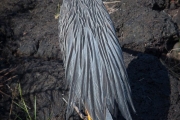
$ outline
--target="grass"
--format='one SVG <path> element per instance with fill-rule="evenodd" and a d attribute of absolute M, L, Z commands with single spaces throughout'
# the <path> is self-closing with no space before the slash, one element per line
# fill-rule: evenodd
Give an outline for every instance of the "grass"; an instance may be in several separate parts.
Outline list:
<path fill-rule="evenodd" d="M 9 114 L 9 119 L 14 116 L 15 116 L 14 120 L 25 120 L 21 117 L 26 116 L 26 120 L 34 120 L 38 119 L 36 118 L 37 114 L 36 116 L 37 110 L 36 101 L 36 97 L 35 95 L 34 101 L 34 105 L 33 116 L 30 115 L 29 109 L 30 109 L 27 105 L 24 98 L 23 97 L 22 91 L 20 83 L 18 85 L 18 92 L 15 91 L 17 90 L 12 90 L 10 86 L 9 85 L 17 76 L 18 75 L 13 75 L 13 72 L 17 69 L 15 68 L 7 68 L 0 71 L 0 100 L 7 99 L 9 99 L 10 98 L 12 102 L 11 102 Z M 17 107 L 21 109 L 21 114 L 18 114 L 17 111 L 16 112 L 14 108 L 13 110 L 13 105 L 14 103 Z M 18 96 L 20 97 L 20 101 L 19 99 L 18 102 L 15 102 L 14 97 L 15 97 Z"/>
<path fill-rule="evenodd" d="M 20 108 L 21 108 L 26 117 L 26 120 L 36 120 L 36 114 L 37 110 L 36 101 L 36 97 L 35 95 L 34 102 L 34 114 L 35 115 L 31 116 L 29 110 L 30 109 L 27 105 L 23 97 L 22 92 L 21 86 L 22 85 L 18 84 L 18 92 L 19 90 L 20 99 L 19 103 L 18 103 L 14 101 L 12 102 L 19 107 Z M 23 119 L 18 115 L 15 113 L 14 113 L 16 117 L 20 119 L 21 120 Z"/>
<path fill-rule="evenodd" d="M 4 88 L 5 90 L 8 85 L 8 82 L 12 80 L 18 76 L 16 75 L 11 76 L 12 72 L 16 70 L 16 68 L 8 69 L 7 68 L 0 71 L 0 94 L 3 96 L 11 97 L 7 94 L 9 93 L 3 92 L 5 91 Z M 10 76 L 12 77 L 9 77 Z"/>

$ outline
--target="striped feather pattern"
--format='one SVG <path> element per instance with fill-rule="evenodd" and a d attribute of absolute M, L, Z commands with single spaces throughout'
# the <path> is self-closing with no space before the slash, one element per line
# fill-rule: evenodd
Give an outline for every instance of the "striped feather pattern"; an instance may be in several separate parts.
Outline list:
<path fill-rule="evenodd" d="M 61 51 L 63 52 L 64 63 L 66 76 L 67 87 L 70 88 L 68 104 L 67 109 L 67 113 L 66 118 L 68 119 L 74 110 L 73 108 L 73 104 L 77 105 L 79 108 L 83 108 L 87 109 L 93 120 L 105 120 L 106 113 L 106 109 L 108 109 L 112 115 L 116 114 L 112 112 L 116 109 L 115 103 L 117 103 L 118 107 L 122 114 L 127 120 L 131 120 L 131 116 L 128 107 L 128 102 L 134 111 L 134 109 L 131 98 L 131 90 L 129 85 L 128 78 L 124 64 L 123 59 L 122 53 L 111 19 L 102 2 L 102 0 L 64 0 L 60 12 L 59 27 L 60 31 L 59 38 Z"/>

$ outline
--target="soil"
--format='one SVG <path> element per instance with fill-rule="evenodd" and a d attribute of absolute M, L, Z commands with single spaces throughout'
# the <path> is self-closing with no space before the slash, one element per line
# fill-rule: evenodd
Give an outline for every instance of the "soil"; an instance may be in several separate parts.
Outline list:
<path fill-rule="evenodd" d="M 33 107 L 36 99 L 37 105 L 37 120 L 65 120 L 66 103 L 63 99 L 68 99 L 68 90 L 65 86 L 64 70 L 62 58 L 59 47 L 58 34 L 58 20 L 54 17 L 59 13 L 58 6 L 62 4 L 62 0 L 1 0 L 0 3 L 0 120 L 11 120 L 26 119 L 27 117 L 24 111 L 17 106 L 14 102 L 21 104 L 18 86 L 20 83 L 22 92 L 22 96 L 29 107 L 30 115 L 33 116 L 34 112 Z M 134 120 L 180 120 L 180 79 L 174 74 L 172 74 L 172 70 L 162 61 L 166 60 L 166 55 L 168 51 L 172 49 L 174 44 L 179 40 L 179 28 L 180 8 L 178 5 L 172 10 L 168 9 L 170 5 L 168 0 L 140 0 L 136 1 L 132 0 L 123 0 L 120 2 L 115 4 L 111 3 L 107 4 L 110 14 L 115 26 L 117 35 L 122 46 L 125 64 L 126 64 L 132 90 L 132 97 L 137 113 L 132 115 Z M 76 114 L 71 118 L 75 119 L 79 119 Z M 113 0 L 103 0 L 106 1 L 115 1 Z M 178 60 L 176 64 L 180 64 Z"/>

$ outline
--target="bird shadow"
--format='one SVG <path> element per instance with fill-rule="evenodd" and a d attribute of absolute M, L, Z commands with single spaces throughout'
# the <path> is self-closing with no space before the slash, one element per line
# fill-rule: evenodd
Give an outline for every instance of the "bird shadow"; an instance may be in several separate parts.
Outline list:
<path fill-rule="evenodd" d="M 168 74 L 168 72 L 165 66 L 163 66 L 159 59 L 155 56 L 148 54 L 143 53 L 124 48 L 123 50 L 124 52 L 129 54 L 132 56 L 134 56 L 133 60 L 131 60 L 127 67 L 127 71 L 130 81 L 130 83 L 132 91 L 132 97 L 133 101 L 136 111 L 136 113 L 132 115 L 133 120 L 163 120 L 167 119 L 169 107 L 170 107 L 170 80 Z"/>

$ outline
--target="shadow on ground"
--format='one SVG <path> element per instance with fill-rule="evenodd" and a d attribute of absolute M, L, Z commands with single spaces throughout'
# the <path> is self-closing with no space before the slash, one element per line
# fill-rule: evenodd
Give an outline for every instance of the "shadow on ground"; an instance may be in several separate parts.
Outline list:
<path fill-rule="evenodd" d="M 134 58 L 128 65 L 127 70 L 130 80 L 131 87 L 132 91 L 132 98 L 137 112 L 136 115 L 133 115 L 133 120 L 166 120 L 168 116 L 168 113 L 170 105 L 170 83 L 169 74 L 166 68 L 165 68 L 157 57 L 147 54 L 141 54 L 143 53 L 133 51 L 128 49 L 124 49 L 124 51 L 130 53 L 127 57 L 125 53 L 125 62 L 127 61 L 126 60 Z"/>

